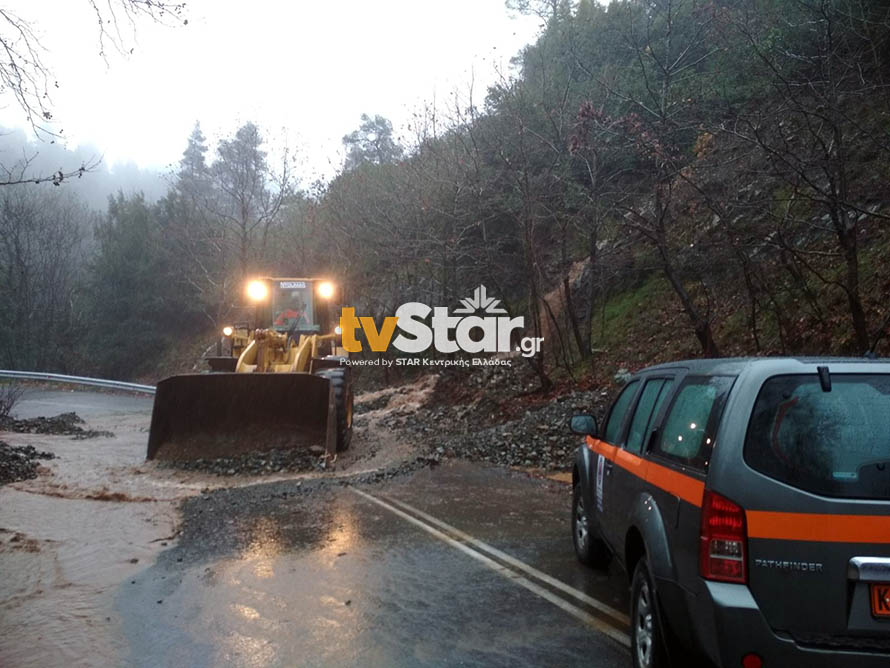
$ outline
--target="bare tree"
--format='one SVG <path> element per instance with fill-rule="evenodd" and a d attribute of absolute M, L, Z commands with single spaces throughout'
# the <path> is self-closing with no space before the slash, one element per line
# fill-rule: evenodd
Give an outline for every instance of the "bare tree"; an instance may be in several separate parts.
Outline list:
<path fill-rule="evenodd" d="M 631 76 L 621 83 L 601 79 L 600 84 L 612 96 L 621 101 L 627 112 L 618 118 L 601 113 L 594 105 L 583 106 L 580 113 L 588 134 L 593 126 L 615 133 L 626 141 L 628 149 L 637 155 L 640 166 L 645 168 L 637 184 L 629 186 L 623 197 L 615 200 L 615 207 L 622 212 L 623 225 L 648 243 L 655 250 L 662 272 L 677 296 L 705 355 L 716 358 L 720 353 L 712 329 L 709 293 L 703 283 L 704 303 L 694 297 L 680 270 L 671 237 L 677 209 L 676 188 L 681 174 L 688 164 L 689 154 L 684 145 L 699 121 L 691 112 L 694 106 L 685 85 L 717 50 L 710 37 L 714 16 L 695 0 L 661 0 L 653 3 L 629 4 L 623 39 L 632 58 L 628 71 Z"/>
<path fill-rule="evenodd" d="M 202 205 L 219 222 L 218 233 L 223 239 L 230 239 L 235 250 L 239 279 L 243 279 L 265 261 L 271 226 L 276 222 L 279 211 L 294 189 L 294 180 L 291 157 L 286 147 L 282 153 L 280 170 L 270 169 L 263 146 L 264 140 L 257 125 L 248 122 L 236 131 L 234 138 L 220 140 L 217 149 L 217 160 L 210 166 L 209 175 L 212 189 Z"/>
<path fill-rule="evenodd" d="M 868 203 L 871 190 L 856 181 L 855 147 L 870 143 L 873 151 L 886 156 L 890 150 L 886 129 L 876 116 L 861 113 L 871 100 L 886 100 L 888 89 L 882 74 L 886 67 L 882 60 L 887 44 L 874 36 L 877 27 L 887 22 L 888 5 L 864 0 L 800 0 L 783 9 L 782 30 L 777 39 L 762 39 L 765 32 L 775 34 L 770 3 L 748 0 L 733 16 L 733 27 L 744 40 L 759 66 L 759 74 L 774 92 L 770 104 L 742 109 L 719 130 L 758 148 L 772 175 L 785 184 L 784 193 L 776 199 L 774 210 L 775 241 L 794 264 L 823 285 L 841 291 L 846 301 L 858 353 L 870 350 L 884 336 L 883 327 L 874 330 L 863 295 L 860 255 L 860 232 L 866 224 L 889 219 Z"/>
<path fill-rule="evenodd" d="M 47 51 L 34 29 L 35 23 L 7 9 L 0 8 L 0 98 L 11 99 L 23 112 L 35 134 L 40 140 L 56 141 L 63 132 L 53 128 L 54 117 L 51 92 L 60 86 L 46 60 Z M 85 10 L 94 13 L 97 26 L 97 42 L 100 55 L 105 58 L 109 46 L 122 54 L 132 53 L 135 30 L 139 21 L 146 20 L 162 23 L 188 23 L 182 15 L 186 4 L 161 0 L 85 0 Z M 65 179 L 81 176 L 97 167 L 98 161 L 82 164 L 76 168 L 61 168 L 53 174 L 30 175 L 24 170 L 13 167 L 0 169 L 0 186 L 34 183 L 49 183 L 60 185 Z"/>
<path fill-rule="evenodd" d="M 13 409 L 23 396 L 25 392 L 24 387 L 17 383 L 13 382 L 0 384 L 0 421 L 5 420 L 10 417 Z"/>
<path fill-rule="evenodd" d="M 0 198 L 0 310 L 4 315 L 0 335 L 3 363 L 7 368 L 64 369 L 71 361 L 69 357 L 77 331 L 75 298 L 83 262 L 81 251 L 82 230 L 88 227 L 89 215 L 85 209 L 62 193 L 32 190 L 12 189 L 3 192 Z"/>

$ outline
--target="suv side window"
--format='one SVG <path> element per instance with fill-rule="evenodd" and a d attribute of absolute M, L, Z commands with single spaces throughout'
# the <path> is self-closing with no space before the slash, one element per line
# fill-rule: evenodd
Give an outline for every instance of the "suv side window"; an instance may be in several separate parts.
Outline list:
<path fill-rule="evenodd" d="M 677 393 L 665 422 L 660 441 L 654 452 L 660 455 L 698 469 L 705 470 L 712 450 L 714 437 L 726 398 L 735 378 L 726 376 L 714 376 L 712 377 L 690 377 L 685 380 Z"/>
<path fill-rule="evenodd" d="M 646 438 L 651 431 L 651 426 L 670 390 L 673 383 L 672 379 L 659 378 L 648 380 L 641 393 L 630 427 L 625 447 L 630 452 L 640 454 L 645 443 Z"/>
<path fill-rule="evenodd" d="M 621 430 L 628 410 L 635 395 L 639 384 L 639 380 L 634 380 L 627 384 L 613 404 L 609 415 L 604 434 L 604 440 L 611 444 L 617 444 L 621 436 Z"/>

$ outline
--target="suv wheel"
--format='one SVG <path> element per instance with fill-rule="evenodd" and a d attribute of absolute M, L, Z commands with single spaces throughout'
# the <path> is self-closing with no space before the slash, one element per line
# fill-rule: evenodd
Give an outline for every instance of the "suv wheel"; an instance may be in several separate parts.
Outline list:
<path fill-rule="evenodd" d="M 597 568 L 607 568 L 610 559 L 610 555 L 607 546 L 598 535 L 598 531 L 593 518 L 586 506 L 580 484 L 576 484 L 573 489 L 572 520 L 572 530 L 574 547 L 578 560 L 585 564 Z"/>
<path fill-rule="evenodd" d="M 646 558 L 642 557 L 638 562 L 634 572 L 631 591 L 631 650 L 634 668 L 661 668 L 668 665 L 664 645 L 664 633 L 659 620 L 655 597 L 655 591 Z"/>

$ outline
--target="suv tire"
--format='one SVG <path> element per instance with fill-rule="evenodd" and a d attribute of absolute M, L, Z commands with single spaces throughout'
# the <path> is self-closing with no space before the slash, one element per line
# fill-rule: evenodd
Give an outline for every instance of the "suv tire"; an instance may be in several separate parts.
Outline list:
<path fill-rule="evenodd" d="M 642 556 L 637 563 L 634 572 L 631 588 L 631 651 L 634 668 L 663 668 L 669 665 L 665 645 L 666 636 L 660 620 L 653 581 L 646 558 Z"/>
<path fill-rule="evenodd" d="M 611 556 L 607 546 L 598 534 L 598 529 L 592 516 L 585 505 L 580 483 L 573 486 L 572 517 L 571 522 L 574 548 L 577 557 L 581 563 L 599 569 L 604 569 L 608 567 Z"/>

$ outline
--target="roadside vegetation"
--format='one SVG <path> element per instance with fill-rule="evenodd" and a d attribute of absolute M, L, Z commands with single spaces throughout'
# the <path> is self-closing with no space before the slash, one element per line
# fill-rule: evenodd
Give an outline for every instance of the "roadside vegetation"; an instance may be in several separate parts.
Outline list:
<path fill-rule="evenodd" d="M 247 122 L 211 147 L 196 123 L 166 195 L 153 204 L 138 196 L 118 195 L 99 216 L 51 186 L 19 186 L 0 190 L 0 347 L 3 366 L 146 379 L 194 365 L 180 354 L 210 344 L 223 324 L 240 315 L 242 280 L 249 275 L 328 275 L 342 283 L 348 303 L 379 321 L 406 300 L 453 306 L 482 282 L 515 315 L 525 315 L 528 335 L 545 337 L 544 354 L 528 361 L 537 389 L 611 379 L 618 370 L 685 355 L 888 354 L 890 216 L 890 2 L 882 0 L 625 0 L 608 3 L 528 0 L 511 7 L 542 16 L 540 38 L 515 57 L 515 70 L 487 91 L 484 106 L 471 106 L 469 90 L 417 115 L 407 134 L 397 136 L 388 120 L 368 113 L 343 141 L 347 157 L 339 174 L 328 184 L 299 184 L 292 157 Z"/>

